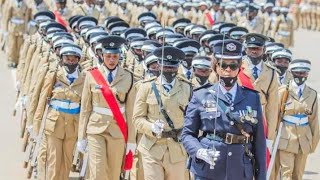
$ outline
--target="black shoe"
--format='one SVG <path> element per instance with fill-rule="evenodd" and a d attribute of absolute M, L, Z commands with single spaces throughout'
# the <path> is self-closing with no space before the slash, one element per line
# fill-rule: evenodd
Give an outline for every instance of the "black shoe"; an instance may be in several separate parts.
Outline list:
<path fill-rule="evenodd" d="M 8 68 L 13 68 L 11 69 L 17 68 L 17 63 L 9 63 L 8 66 Z"/>

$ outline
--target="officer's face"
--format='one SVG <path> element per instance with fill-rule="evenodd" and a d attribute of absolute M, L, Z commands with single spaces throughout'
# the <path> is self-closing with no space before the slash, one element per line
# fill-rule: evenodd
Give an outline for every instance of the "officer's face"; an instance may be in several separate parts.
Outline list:
<path fill-rule="evenodd" d="M 110 69 L 115 69 L 118 64 L 120 58 L 120 54 L 105 53 L 104 55 L 103 53 L 103 56 L 104 62 L 107 68 Z"/>
<path fill-rule="evenodd" d="M 194 71 L 195 75 L 202 76 L 209 76 L 211 74 L 212 70 L 211 69 L 203 68 L 194 68 Z"/>
<path fill-rule="evenodd" d="M 278 66 L 284 67 L 288 67 L 290 62 L 289 61 L 287 58 L 276 58 L 275 60 L 275 64 Z"/>
<path fill-rule="evenodd" d="M 216 65 L 216 71 L 219 76 L 226 77 L 236 77 L 239 71 L 239 69 L 241 65 L 238 61 L 239 60 L 227 59 L 222 59 L 224 60 L 220 60 Z"/>
<path fill-rule="evenodd" d="M 72 55 L 63 55 L 62 58 L 63 64 L 74 65 L 72 64 L 77 64 L 79 62 L 80 58 L 78 56 Z"/>
<path fill-rule="evenodd" d="M 159 71 L 160 70 L 160 66 L 159 66 L 158 62 L 153 62 L 155 63 L 152 63 L 148 65 L 148 69 L 154 71 Z"/>
<path fill-rule="evenodd" d="M 206 5 L 202 5 L 198 8 L 202 11 L 203 11 L 207 9 L 207 6 Z"/>
<path fill-rule="evenodd" d="M 306 71 L 304 71 L 298 72 L 292 71 L 292 75 L 295 77 L 303 77 L 301 78 L 306 77 L 304 78 L 308 77 L 308 74 L 310 74 Z"/>
<path fill-rule="evenodd" d="M 66 6 L 66 4 L 64 3 L 59 3 L 61 2 L 57 3 L 56 2 L 56 6 L 58 10 L 64 9 Z"/>
<path fill-rule="evenodd" d="M 256 58 L 261 57 L 263 54 L 265 50 L 265 48 L 263 47 L 247 47 L 246 49 L 246 53 L 249 57 Z"/>

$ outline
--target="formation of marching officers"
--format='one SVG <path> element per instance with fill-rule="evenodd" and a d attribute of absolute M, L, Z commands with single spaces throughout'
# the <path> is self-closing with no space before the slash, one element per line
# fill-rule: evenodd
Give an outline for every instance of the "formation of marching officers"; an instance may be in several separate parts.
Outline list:
<path fill-rule="evenodd" d="M 15 113 L 21 122 L 21 134 L 25 156 L 24 165 L 28 172 L 28 178 L 59 180 L 68 179 L 71 171 L 79 172 L 81 178 L 96 180 L 116 180 L 121 179 L 154 180 L 193 179 L 197 180 L 216 179 L 277 179 L 278 175 L 283 179 L 302 179 L 308 153 L 315 152 L 319 139 L 318 105 L 317 92 L 306 84 L 311 66 L 310 60 L 294 59 L 288 47 L 293 46 L 294 27 L 286 5 L 277 10 L 270 2 L 262 9 L 255 3 L 168 1 L 93 1 L 89 0 L 69 2 L 63 0 L 27 2 L 23 1 L 4 1 L 1 7 L 2 19 L 2 36 L 10 67 L 17 67 L 17 87 L 18 95 Z"/>

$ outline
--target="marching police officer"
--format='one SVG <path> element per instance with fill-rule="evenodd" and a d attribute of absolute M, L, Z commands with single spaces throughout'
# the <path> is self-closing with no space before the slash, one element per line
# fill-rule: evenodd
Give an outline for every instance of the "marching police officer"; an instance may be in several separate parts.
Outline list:
<path fill-rule="evenodd" d="M 22 47 L 24 40 L 23 36 L 26 32 L 26 25 L 29 21 L 31 18 L 31 10 L 28 6 L 24 0 L 16 0 L 14 1 L 10 1 L 9 0 L 7 9 L 5 12 L 3 19 L 4 23 L 3 24 L 3 31 L 7 34 L 5 35 L 9 37 L 5 37 L 3 38 L 8 38 L 7 45 L 8 67 L 15 68 L 16 68 L 18 64 L 19 56 L 20 54 L 15 50 L 19 50 Z"/>
<path fill-rule="evenodd" d="M 159 58 L 160 69 L 162 69 L 161 75 L 157 78 L 153 78 L 142 83 L 136 96 L 133 116 L 133 120 L 137 131 L 141 132 L 142 136 L 138 146 L 138 150 L 141 154 L 144 171 L 144 178 L 147 180 L 172 180 L 177 179 L 181 180 L 188 179 L 189 175 L 185 167 L 185 163 L 187 159 L 187 155 L 183 147 L 179 142 L 179 138 L 183 125 L 183 116 L 185 107 L 188 103 L 191 92 L 191 84 L 177 75 L 180 61 L 184 59 L 185 54 L 177 48 L 165 46 L 165 47 L 156 49 L 153 54 Z"/>
<path fill-rule="evenodd" d="M 255 90 L 259 91 L 261 105 L 263 106 L 263 112 L 265 116 L 267 123 L 268 130 L 267 137 L 270 141 L 268 141 L 268 147 L 270 148 L 274 139 L 276 135 L 277 117 L 279 109 L 278 106 L 278 88 L 277 77 L 276 73 L 277 69 L 267 63 L 263 62 L 263 57 L 265 48 L 264 44 L 268 38 L 263 35 L 254 33 L 249 33 L 242 37 L 245 41 L 245 51 L 247 55 L 244 57 L 242 65 L 243 71 L 250 79 Z"/>
<path fill-rule="evenodd" d="M 33 129 L 35 136 L 41 135 L 41 133 L 44 133 L 44 137 L 41 143 L 41 148 L 40 152 L 46 152 L 45 156 L 41 153 L 37 154 L 39 161 L 45 161 L 45 163 L 40 165 L 45 165 L 45 167 L 41 166 L 37 166 L 40 179 L 49 179 L 54 180 L 58 179 L 65 180 L 69 179 L 69 175 L 71 167 L 72 157 L 78 133 L 78 127 L 80 108 L 80 103 L 85 75 L 79 67 L 79 63 L 82 53 L 80 47 L 70 44 L 62 47 L 60 51 L 60 66 L 55 67 L 46 74 L 39 99 L 37 109 L 34 116 Z M 44 114 L 47 103 L 49 107 L 46 115 Z M 45 122 L 43 132 L 41 132 L 41 124 Z"/>
<path fill-rule="evenodd" d="M 133 104 L 132 98 L 129 94 L 133 84 L 133 76 L 131 73 L 119 66 L 120 53 L 120 49 L 126 40 L 118 36 L 111 36 L 111 35 L 99 40 L 103 47 L 103 58 L 104 64 L 97 69 L 95 68 L 88 71 L 84 85 L 81 103 L 81 110 L 79 124 L 79 130 L 77 146 L 78 150 L 83 153 L 87 151 L 89 157 L 88 170 L 88 179 L 104 179 L 119 180 L 122 170 L 124 155 L 135 152 L 135 131 L 132 125 L 131 120 Z M 105 93 L 104 89 L 109 89 L 109 93 Z M 128 134 L 124 133 L 128 130 Z M 109 102 L 111 98 L 113 101 Z M 127 130 L 124 129 L 126 126 Z"/>
<path fill-rule="evenodd" d="M 240 70 L 242 58 L 242 44 L 234 40 L 226 40 L 218 42 L 214 47 L 214 57 L 218 60 L 214 68 L 215 71 L 219 77 L 219 82 L 214 84 L 209 83 L 195 90 L 186 110 L 184 127 L 182 134 L 182 142 L 190 157 L 190 170 L 194 175 L 196 180 L 223 179 L 228 179 L 233 180 L 244 179 L 251 180 L 253 179 L 266 180 L 266 148 L 263 124 L 263 116 L 258 93 L 254 90 L 248 89 L 237 84 L 237 76 Z M 199 131 L 203 131 L 203 135 L 199 137 Z"/>
<path fill-rule="evenodd" d="M 285 106 L 283 117 L 281 120 L 283 124 L 281 131 L 280 140 L 278 147 L 279 158 L 281 170 L 281 175 L 282 179 L 287 180 L 296 179 L 301 180 L 304 173 L 307 158 L 309 154 L 314 152 L 318 144 L 320 136 L 319 132 L 318 109 L 318 103 L 317 92 L 306 84 L 307 79 L 311 68 L 311 64 L 310 60 L 296 59 L 291 62 L 289 68 L 294 79 L 290 81 L 288 90 L 284 84 L 279 90 L 279 97 L 281 98 L 287 93 L 289 93 Z"/>
<path fill-rule="evenodd" d="M 212 65 L 211 60 L 209 57 L 205 56 L 195 56 L 192 61 L 193 73 L 193 77 L 191 80 L 192 83 L 194 87 L 195 88 L 199 87 L 209 82 L 209 77 L 212 72 Z"/>
<path fill-rule="evenodd" d="M 284 49 L 279 49 L 274 51 L 271 58 L 274 63 L 276 67 L 279 71 L 277 71 L 279 85 L 286 84 L 292 78 L 291 73 L 287 71 L 290 63 L 292 59 L 292 53 L 290 50 L 286 49 L 282 48 Z"/>

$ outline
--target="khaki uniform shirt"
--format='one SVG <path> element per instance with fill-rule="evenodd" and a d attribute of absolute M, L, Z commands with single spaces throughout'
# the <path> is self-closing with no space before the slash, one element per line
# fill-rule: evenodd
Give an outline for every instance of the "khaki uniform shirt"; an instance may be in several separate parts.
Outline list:
<path fill-rule="evenodd" d="M 175 129 L 180 129 L 183 127 L 184 119 L 184 111 L 189 101 L 191 94 L 191 84 L 177 77 L 174 85 L 172 89 L 168 93 L 159 82 L 159 78 L 153 81 L 151 80 L 147 80 L 141 84 L 137 93 L 135 103 L 133 115 L 133 119 L 135 126 L 139 132 L 143 133 L 143 134 L 138 146 L 138 150 L 142 153 L 149 154 L 155 158 L 161 160 L 168 148 L 169 152 L 171 163 L 174 163 L 183 161 L 187 155 L 182 145 L 182 144 L 176 142 L 170 138 L 157 138 L 152 132 L 151 126 L 156 120 L 161 119 L 165 122 L 164 131 L 170 131 L 171 129 L 163 116 L 160 112 L 159 106 L 155 95 L 152 89 L 152 82 L 155 82 L 156 86 L 159 91 L 163 105 L 174 124 Z"/>
<path fill-rule="evenodd" d="M 301 150 L 303 154 L 313 153 L 315 150 L 319 141 L 320 134 L 319 133 L 318 108 L 317 92 L 313 89 L 306 85 L 303 91 L 301 98 L 299 98 L 296 92 L 296 89 L 290 85 L 288 98 L 285 107 L 284 116 L 288 115 L 307 114 L 309 124 L 304 126 L 298 126 L 284 122 L 281 132 L 280 140 L 279 144 L 278 149 L 282 150 L 296 154 Z M 279 99 L 283 99 L 282 98 L 286 91 L 286 86 L 279 87 Z"/>

